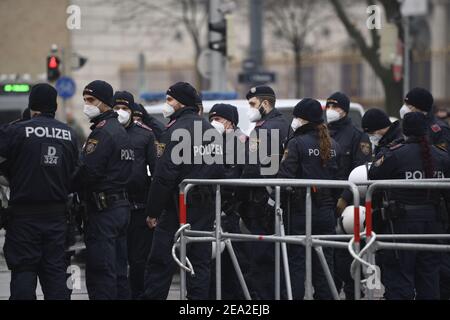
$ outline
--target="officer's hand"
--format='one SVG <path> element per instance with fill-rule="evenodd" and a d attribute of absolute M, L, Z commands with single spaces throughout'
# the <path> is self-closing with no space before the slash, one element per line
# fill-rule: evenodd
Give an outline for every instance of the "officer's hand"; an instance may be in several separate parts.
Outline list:
<path fill-rule="evenodd" d="M 152 230 L 157 226 L 157 218 L 155 218 L 147 217 L 146 222 L 148 227 Z"/>
<path fill-rule="evenodd" d="M 336 209 L 336 213 L 338 217 L 340 217 L 347 206 L 347 203 L 345 199 L 341 198 L 340 198 L 337 203 Z"/>

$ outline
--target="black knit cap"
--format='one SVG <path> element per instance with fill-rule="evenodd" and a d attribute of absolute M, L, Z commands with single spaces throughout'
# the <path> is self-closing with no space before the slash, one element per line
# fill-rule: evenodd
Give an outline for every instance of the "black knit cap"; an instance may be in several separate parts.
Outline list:
<path fill-rule="evenodd" d="M 229 121 L 235 125 L 237 125 L 239 120 L 236 117 L 237 112 L 237 108 L 234 106 L 227 104 L 217 104 L 212 107 L 212 108 L 209 114 L 209 116 L 210 122 L 213 117 L 218 116 L 223 118 Z"/>
<path fill-rule="evenodd" d="M 413 106 L 422 111 L 427 112 L 431 112 L 434 103 L 434 99 L 432 95 L 428 90 L 421 88 L 414 88 L 407 94 L 405 100 L 404 100 L 406 104 Z"/>
<path fill-rule="evenodd" d="M 350 100 L 347 95 L 341 92 L 336 92 L 327 99 L 327 103 L 326 105 L 327 107 L 331 106 L 335 106 L 341 108 L 344 112 L 349 113 L 350 109 Z"/>
<path fill-rule="evenodd" d="M 129 107 L 132 113 L 132 116 L 142 118 L 146 112 L 142 104 L 134 103 L 132 103 Z"/>
<path fill-rule="evenodd" d="M 31 90 L 29 95 L 29 99 L 28 108 L 34 111 L 38 111 L 42 113 L 55 113 L 57 109 L 57 92 L 55 88 L 48 84 L 44 83 L 40 83 L 33 86 Z"/>
<path fill-rule="evenodd" d="M 362 119 L 362 126 L 363 130 L 367 133 L 371 133 L 376 131 L 390 127 L 393 124 L 390 120 L 388 115 L 383 111 L 379 109 L 372 109 L 367 111 L 364 115 Z"/>
<path fill-rule="evenodd" d="M 321 104 L 317 100 L 309 98 L 305 98 L 298 103 L 294 109 L 293 113 L 294 117 L 303 119 L 308 121 L 312 123 L 319 124 L 324 123 L 324 119 L 323 110 Z"/>
<path fill-rule="evenodd" d="M 167 91 L 166 94 L 172 97 L 182 104 L 186 106 L 199 108 L 198 104 L 199 104 L 201 100 L 199 95 L 197 91 L 193 86 L 188 83 L 184 82 L 178 82 L 170 87 Z"/>
<path fill-rule="evenodd" d="M 122 105 L 123 105 L 131 109 L 131 107 L 134 103 L 134 98 L 132 94 L 126 91 L 118 91 L 114 94 L 113 99 L 113 106 Z"/>
<path fill-rule="evenodd" d="M 419 112 L 413 112 L 405 115 L 403 122 L 403 133 L 407 136 L 414 136 L 418 137 L 427 135 L 427 122 L 426 117 L 423 113 Z"/>
<path fill-rule="evenodd" d="M 267 97 L 272 97 L 276 100 L 276 96 L 274 91 L 271 87 L 267 86 L 259 86 L 250 89 L 246 96 L 246 99 L 249 100 L 255 97 L 262 97 L 260 96 Z"/>
<path fill-rule="evenodd" d="M 87 85 L 84 90 L 83 92 L 83 96 L 86 95 L 91 95 L 110 107 L 112 107 L 113 101 L 113 94 L 114 92 L 112 86 L 108 83 L 104 81 L 99 80 L 95 80 Z"/>

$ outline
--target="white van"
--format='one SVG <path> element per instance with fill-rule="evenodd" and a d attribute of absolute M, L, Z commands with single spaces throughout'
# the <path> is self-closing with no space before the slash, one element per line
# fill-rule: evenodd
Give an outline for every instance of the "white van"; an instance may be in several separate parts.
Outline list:
<path fill-rule="evenodd" d="M 213 106 L 220 103 L 230 104 L 238 108 L 239 116 L 239 127 L 245 134 L 249 135 L 254 128 L 255 124 L 250 122 L 247 115 L 249 105 L 247 100 L 227 100 L 223 101 L 203 101 L 204 113 L 205 118 L 208 118 L 209 113 Z M 300 100 L 277 100 L 276 107 L 285 117 L 289 124 L 291 123 L 293 116 L 292 117 L 293 110 Z M 351 117 L 353 122 L 357 127 L 361 128 L 361 121 L 364 114 L 364 108 L 359 104 L 355 103 L 351 103 L 349 116 Z M 164 105 L 163 103 L 145 107 L 148 113 L 165 124 L 169 121 L 162 116 L 162 110 Z M 319 101 L 325 109 L 326 101 L 322 100 Z"/>

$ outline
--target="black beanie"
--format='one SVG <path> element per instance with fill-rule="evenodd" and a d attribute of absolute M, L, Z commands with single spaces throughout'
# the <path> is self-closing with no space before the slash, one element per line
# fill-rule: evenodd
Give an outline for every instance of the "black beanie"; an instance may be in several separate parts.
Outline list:
<path fill-rule="evenodd" d="M 114 92 L 112 86 L 108 83 L 104 81 L 99 80 L 95 80 L 87 85 L 84 90 L 83 92 L 83 96 L 86 95 L 91 95 L 110 107 L 112 107 L 113 101 L 113 94 Z"/>
<path fill-rule="evenodd" d="M 186 106 L 195 107 L 199 108 L 198 104 L 200 103 L 200 97 L 196 90 L 193 86 L 188 83 L 184 82 L 178 82 L 172 86 L 167 90 L 167 94 L 175 99 L 182 104 Z"/>
<path fill-rule="evenodd" d="M 321 104 L 316 100 L 309 98 L 305 98 L 298 103 L 294 109 L 293 113 L 294 117 L 303 119 L 316 124 L 320 124 L 324 122 L 323 110 Z"/>
<path fill-rule="evenodd" d="M 30 92 L 29 97 L 29 101 L 28 108 L 34 111 L 38 111 L 42 113 L 55 113 L 57 109 L 57 90 L 50 85 L 45 83 L 40 83 L 42 84 L 37 84 L 33 86 Z"/>
<path fill-rule="evenodd" d="M 132 116 L 142 118 L 146 112 L 142 104 L 134 103 L 129 106 L 131 107 L 129 107 L 132 112 Z"/>
<path fill-rule="evenodd" d="M 431 112 L 434 103 L 434 99 L 432 95 L 428 90 L 421 88 L 414 88 L 406 95 L 405 102 L 407 104 L 417 108 L 418 109 L 425 112 Z"/>
<path fill-rule="evenodd" d="M 236 118 L 237 111 L 237 107 L 227 104 L 217 104 L 212 107 L 212 108 L 209 114 L 209 119 L 214 118 L 212 117 L 218 116 L 223 118 L 229 121 L 235 125 L 239 124 L 238 123 L 238 118 Z"/>
<path fill-rule="evenodd" d="M 427 122 L 426 117 L 423 113 L 419 112 L 413 112 L 405 115 L 403 122 L 403 133 L 407 136 L 417 136 L 415 137 L 425 136 L 427 133 Z"/>
<path fill-rule="evenodd" d="M 376 131 L 390 127 L 393 124 L 390 120 L 388 115 L 383 111 L 379 109 L 372 109 L 367 111 L 364 115 L 362 119 L 362 126 L 363 130 L 367 133 L 371 133 Z"/>
<path fill-rule="evenodd" d="M 113 101 L 113 107 L 117 105 L 123 105 L 131 109 L 131 108 L 134 103 L 134 98 L 132 94 L 126 91 L 118 91 L 114 94 Z"/>
<path fill-rule="evenodd" d="M 350 100 L 346 94 L 340 92 L 336 92 L 327 99 L 327 103 L 326 106 L 335 106 L 341 108 L 344 112 L 349 113 L 350 109 Z"/>

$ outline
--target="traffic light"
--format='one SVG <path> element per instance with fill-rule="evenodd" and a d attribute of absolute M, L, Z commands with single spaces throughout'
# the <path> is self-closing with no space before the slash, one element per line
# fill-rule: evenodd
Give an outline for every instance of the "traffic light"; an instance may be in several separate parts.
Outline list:
<path fill-rule="evenodd" d="M 51 55 L 47 57 L 47 78 L 49 82 L 54 82 L 58 80 L 61 75 L 60 68 L 60 58 L 55 55 Z"/>
<path fill-rule="evenodd" d="M 220 22 L 214 23 L 209 23 L 209 32 L 215 32 L 220 34 L 220 40 L 214 40 L 216 41 L 210 40 L 209 43 L 209 49 L 220 52 L 223 55 L 229 58 L 233 58 L 234 52 L 234 44 L 233 21 L 233 15 L 227 14 L 223 18 Z"/>
<path fill-rule="evenodd" d="M 215 32 L 220 34 L 221 36 L 220 40 L 210 40 L 209 45 L 209 47 L 211 50 L 220 52 L 222 55 L 226 56 L 227 48 L 227 27 L 226 20 L 224 19 L 219 22 L 215 23 L 209 23 L 209 32 Z"/>

